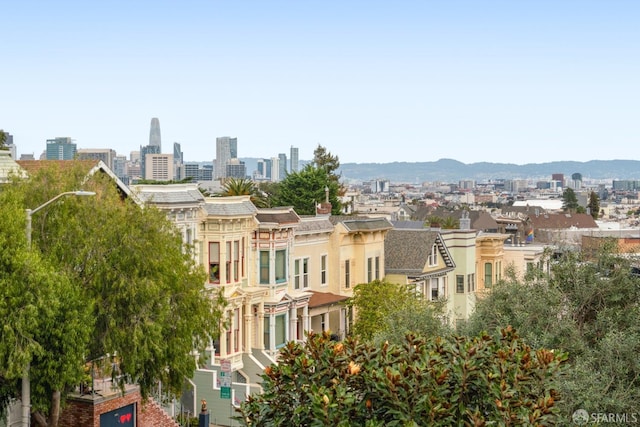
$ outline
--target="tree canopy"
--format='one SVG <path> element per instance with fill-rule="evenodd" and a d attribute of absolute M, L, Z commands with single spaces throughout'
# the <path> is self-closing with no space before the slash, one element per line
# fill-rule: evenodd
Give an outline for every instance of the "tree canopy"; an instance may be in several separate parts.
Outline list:
<path fill-rule="evenodd" d="M 594 253 L 567 253 L 554 262 L 550 273 L 532 272 L 520 281 L 512 277 L 495 285 L 490 293 L 478 301 L 475 311 L 462 332 L 472 335 L 484 330 L 512 325 L 522 331 L 522 338 L 534 348 L 550 348 L 569 353 L 567 371 L 558 387 L 563 397 L 560 408 L 568 420 L 575 409 L 583 409 L 588 412 L 621 413 L 634 411 L 640 398 L 640 361 L 637 356 L 640 351 L 640 279 L 633 274 L 628 260 L 618 255 L 608 241 Z M 546 261 L 552 261 L 550 252 Z"/>
<path fill-rule="evenodd" d="M 596 193 L 592 191 L 589 195 L 589 199 L 587 207 L 589 208 L 589 212 L 595 221 L 599 218 L 600 212 L 600 199 Z"/>
<path fill-rule="evenodd" d="M 309 335 L 305 344 L 289 342 L 280 351 L 278 364 L 267 367 L 262 377 L 263 392 L 249 397 L 241 406 L 237 419 L 242 425 L 255 427 L 284 425 L 295 426 L 411 426 L 556 425 L 561 421 L 556 403 L 561 397 L 556 389 L 565 355 L 542 349 L 534 350 L 521 340 L 513 329 L 507 327 L 497 339 L 485 334 L 473 338 L 457 337 L 442 338 L 431 336 L 427 338 L 408 334 L 398 343 L 371 344 L 350 338 L 342 342 L 334 342 L 329 334 Z"/>
<path fill-rule="evenodd" d="M 127 380 L 138 384 L 144 397 L 161 380 L 165 391 L 180 393 L 185 377 L 191 376 L 197 365 L 191 350 L 202 349 L 217 335 L 224 301 L 221 295 L 206 293 L 204 286 L 207 274 L 193 259 L 190 248 L 184 246 L 180 235 L 164 213 L 151 206 L 140 207 L 117 191 L 114 182 L 105 174 L 88 175 L 79 161 L 62 171 L 57 163 L 42 168 L 25 181 L 18 180 L 0 189 L 3 211 L 0 239 L 5 242 L 2 259 L 14 267 L 2 269 L 0 292 L 0 313 L 5 319 L 5 330 L 0 339 L 0 379 L 15 382 L 30 362 L 33 411 L 42 415 L 58 408 L 51 398 L 53 392 L 62 392 L 62 397 L 79 382 L 86 362 L 108 354 L 117 355 L 118 369 L 116 380 L 122 386 Z M 79 189 L 95 191 L 96 197 L 64 197 L 33 215 L 33 251 L 26 250 L 24 209 L 38 207 L 61 192 Z"/>
<path fill-rule="evenodd" d="M 341 204 L 338 198 L 340 188 L 338 182 L 330 179 L 325 169 L 317 167 L 313 165 L 307 165 L 302 170 L 288 174 L 279 184 L 277 197 L 271 204 L 275 206 L 292 206 L 299 215 L 315 215 L 317 204 L 324 202 L 326 198 L 326 190 L 328 189 L 329 201 L 332 205 L 331 212 L 334 215 L 339 215 L 342 211 Z"/>
<path fill-rule="evenodd" d="M 577 197 L 573 189 L 567 187 L 563 192 L 562 198 L 563 200 L 563 211 L 573 213 L 578 210 L 579 206 Z"/>
<path fill-rule="evenodd" d="M 235 178 L 231 177 L 226 179 L 223 184 L 222 190 L 219 195 L 222 196 L 232 196 L 247 195 L 251 196 L 250 199 L 255 206 L 260 208 L 269 206 L 269 201 L 265 194 L 260 189 L 253 180 L 245 178 Z"/>
<path fill-rule="evenodd" d="M 322 145 L 318 144 L 318 145 L 314 151 L 314 155 L 313 164 L 318 168 L 324 169 L 331 180 L 338 182 L 340 177 L 340 175 L 336 173 L 340 166 L 339 158 L 337 155 L 333 155 Z"/>
<path fill-rule="evenodd" d="M 353 335 L 365 341 L 380 343 L 387 341 L 394 342 L 401 340 L 408 333 L 417 333 L 424 336 L 435 335 L 441 335 L 447 332 L 444 320 L 444 304 L 440 302 L 431 302 L 419 296 L 411 286 L 392 283 L 384 280 L 375 280 L 369 283 L 358 284 L 354 289 L 353 295 L 347 302 L 347 306 L 354 310 L 357 314 L 352 330 Z"/>

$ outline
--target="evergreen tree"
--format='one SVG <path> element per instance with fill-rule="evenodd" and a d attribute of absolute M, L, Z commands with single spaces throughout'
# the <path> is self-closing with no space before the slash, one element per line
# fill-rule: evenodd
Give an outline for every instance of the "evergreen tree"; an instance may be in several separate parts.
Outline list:
<path fill-rule="evenodd" d="M 563 211 L 570 213 L 575 213 L 579 206 L 577 197 L 573 189 L 569 188 L 566 188 L 563 193 L 562 200 L 563 198 Z"/>
<path fill-rule="evenodd" d="M 328 190 L 329 201 L 332 205 L 331 212 L 334 215 L 339 215 L 342 211 L 341 204 L 338 198 L 340 188 L 338 182 L 330 179 L 325 169 L 311 165 L 307 165 L 300 171 L 288 174 L 279 186 L 279 194 L 272 204 L 280 206 L 292 206 L 298 215 L 315 215 L 317 204 L 324 202 L 327 196 L 326 191 Z"/>
<path fill-rule="evenodd" d="M 600 210 L 600 199 L 596 193 L 592 191 L 589 195 L 589 199 L 588 206 L 590 213 L 594 220 L 596 220 L 599 218 Z"/>

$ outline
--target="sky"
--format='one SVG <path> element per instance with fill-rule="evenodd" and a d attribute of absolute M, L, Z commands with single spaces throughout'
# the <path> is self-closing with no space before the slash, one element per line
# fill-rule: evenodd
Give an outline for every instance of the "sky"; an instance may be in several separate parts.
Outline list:
<path fill-rule="evenodd" d="M 298 146 L 300 159 L 312 159 L 314 149 L 320 144 L 343 163 L 427 162 L 445 158 L 466 162 L 533 163 L 622 159 L 640 161 L 640 2 L 636 0 L 493 0 L 243 1 L 145 1 L 4 1 L 0 37 L 0 128 L 12 134 L 19 154 L 41 155 L 49 138 L 72 137 L 79 148 L 112 148 L 124 156 L 148 143 L 151 118 L 160 118 L 163 152 L 172 153 L 173 142 L 180 142 L 185 161 L 213 161 L 217 136 L 238 137 L 238 157 L 274 157 Z"/>

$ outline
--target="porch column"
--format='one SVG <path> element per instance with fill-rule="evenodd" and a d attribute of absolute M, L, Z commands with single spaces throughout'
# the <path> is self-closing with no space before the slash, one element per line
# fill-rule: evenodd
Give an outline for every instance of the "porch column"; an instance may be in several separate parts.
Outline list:
<path fill-rule="evenodd" d="M 228 350 L 227 339 L 227 332 L 230 330 L 227 328 L 232 328 L 232 322 L 228 322 L 231 324 L 228 327 L 223 330 L 221 330 L 219 341 L 220 343 L 220 347 L 219 352 L 221 357 L 226 356 L 228 355 L 227 348 Z M 229 316 L 230 312 L 226 311 L 224 316 L 222 317 L 225 318 L 229 318 Z"/>
<path fill-rule="evenodd" d="M 257 331 L 256 343 L 256 347 L 262 350 L 266 349 L 265 348 L 264 337 L 264 303 L 260 302 L 258 306 L 257 321 L 258 325 L 255 325 L 255 331 Z"/>
<path fill-rule="evenodd" d="M 306 332 L 310 331 L 311 327 L 309 312 L 308 305 L 304 305 L 303 310 L 303 323 L 302 321 L 303 329 L 303 333 L 302 340 L 306 342 Z"/>
<path fill-rule="evenodd" d="M 297 314 L 297 308 L 294 302 L 289 309 L 289 340 L 293 340 L 297 341 L 299 339 L 297 331 L 297 323 L 298 319 Z"/>
<path fill-rule="evenodd" d="M 330 330 L 329 323 L 329 314 L 330 313 L 326 312 L 322 314 L 323 318 L 323 332 L 329 331 Z"/>
<path fill-rule="evenodd" d="M 241 332 L 242 333 L 243 351 L 246 352 L 250 352 L 253 342 L 253 335 L 252 337 L 253 330 L 252 326 L 253 316 L 252 306 L 248 301 L 244 305 L 244 326 Z"/>
<path fill-rule="evenodd" d="M 270 341 L 269 345 L 269 349 L 271 352 L 275 352 L 276 348 L 276 320 L 275 322 L 276 317 L 274 313 L 270 313 L 269 316 L 270 321 L 269 324 L 269 341 Z"/>
<path fill-rule="evenodd" d="M 341 330 L 339 331 L 339 335 L 341 339 L 344 339 L 346 335 L 346 317 L 345 308 L 341 308 L 339 311 L 339 326 Z"/>

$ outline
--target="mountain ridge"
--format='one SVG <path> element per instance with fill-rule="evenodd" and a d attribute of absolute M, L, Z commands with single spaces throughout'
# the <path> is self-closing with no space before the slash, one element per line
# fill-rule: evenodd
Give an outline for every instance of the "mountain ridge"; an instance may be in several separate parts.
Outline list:
<path fill-rule="evenodd" d="M 603 180 L 640 180 L 640 161 L 634 160 L 593 160 L 584 162 L 572 161 L 557 161 L 542 163 L 531 163 L 520 165 L 509 163 L 480 162 L 468 164 L 452 159 L 443 158 L 433 162 L 400 162 L 378 163 L 342 163 L 338 171 L 344 181 L 366 181 L 378 179 L 404 183 L 417 183 L 428 181 L 454 182 L 467 179 L 479 181 L 486 181 L 502 179 L 531 179 L 550 180 L 552 174 L 560 173 L 569 179 L 573 173 L 580 173 L 584 179 Z"/>

